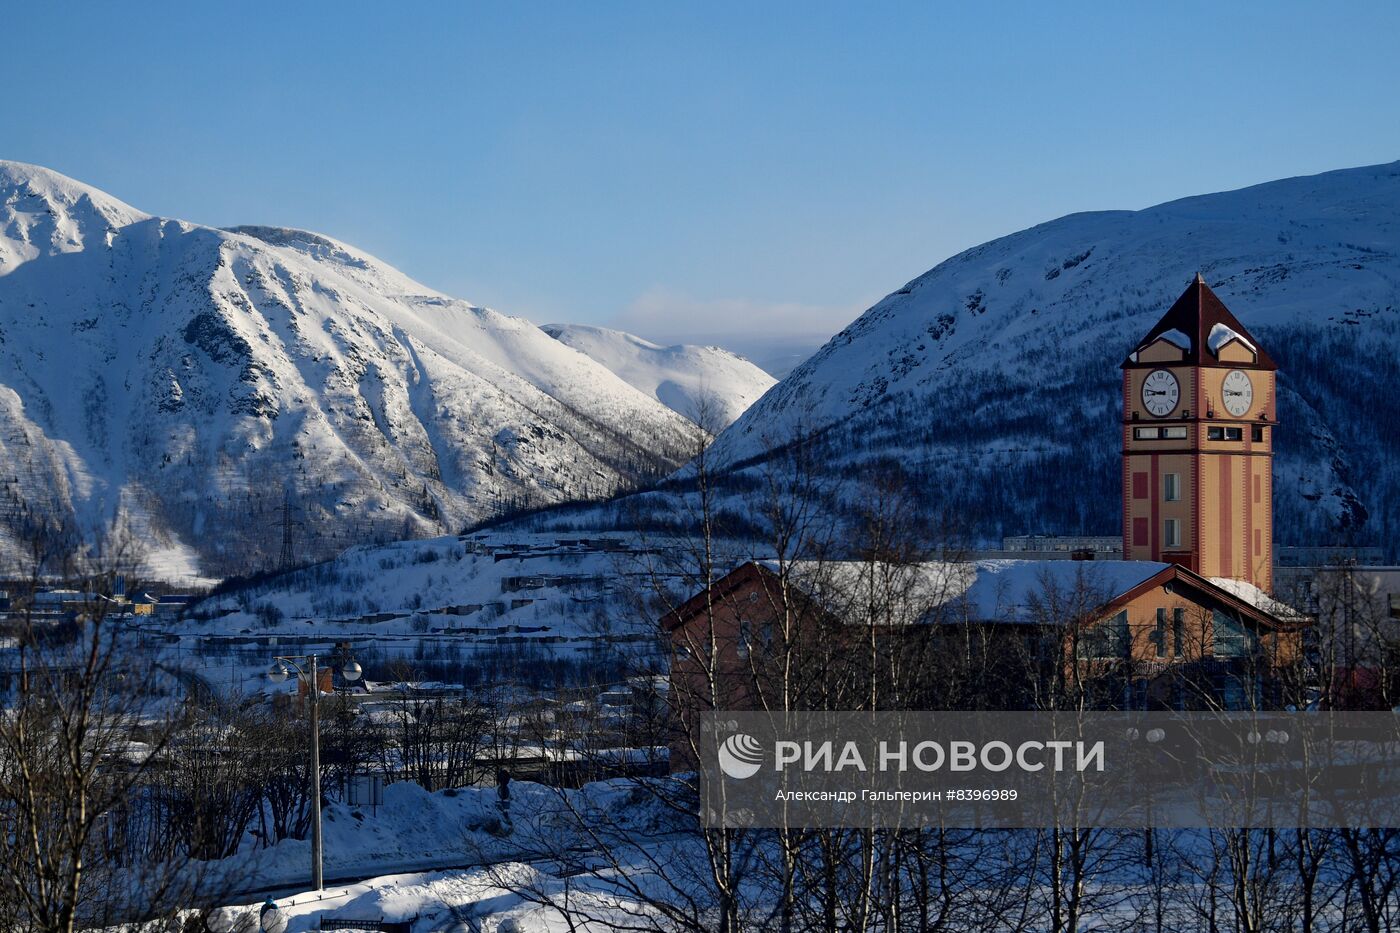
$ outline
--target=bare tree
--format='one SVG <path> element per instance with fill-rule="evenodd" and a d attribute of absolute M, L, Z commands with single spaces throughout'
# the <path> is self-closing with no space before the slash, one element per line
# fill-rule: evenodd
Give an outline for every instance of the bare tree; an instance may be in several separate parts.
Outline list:
<path fill-rule="evenodd" d="M 185 682 L 176 673 L 134 650 L 124 640 L 111 585 L 116 575 L 136 576 L 141 559 L 129 540 L 110 534 L 100 555 L 75 550 L 76 538 L 64 529 L 40 529 L 29 543 L 27 593 L 20 594 L 21 612 L 12 614 L 3 712 L 0 716 L 0 890 L 10 924 L 16 929 L 69 933 L 77 927 L 170 917 L 202 877 L 191 846 L 171 846 L 155 813 L 159 795 L 154 789 L 176 753 L 173 739 L 183 725 Z M 57 595 L 43 586 L 50 581 L 69 584 L 74 591 Z"/>

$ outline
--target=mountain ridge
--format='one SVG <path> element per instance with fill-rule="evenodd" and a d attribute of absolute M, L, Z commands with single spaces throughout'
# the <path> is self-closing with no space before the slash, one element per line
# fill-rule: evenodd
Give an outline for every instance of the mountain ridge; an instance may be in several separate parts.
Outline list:
<path fill-rule="evenodd" d="M 712 345 L 679 344 L 664 346 L 630 333 L 596 326 L 575 324 L 547 324 L 541 328 L 552 337 L 601 363 L 621 378 L 706 429 L 716 431 L 727 426 L 778 381 L 740 354 Z"/>
<path fill-rule="evenodd" d="M 1350 386 L 1336 384 L 1339 371 L 1378 389 L 1396 381 L 1376 360 L 1393 358 L 1400 345 L 1400 172 L 1399 162 L 1268 182 L 1222 193 L 1190 196 L 1138 211 L 1080 212 L 1034 226 L 953 255 L 878 302 L 797 368 L 718 437 L 709 454 L 710 465 L 737 465 L 765 459 L 765 451 L 801 433 L 831 435 L 825 447 L 847 473 L 886 462 L 914 488 L 942 484 L 947 494 L 925 496 L 936 509 L 967 501 L 981 540 L 1030 531 L 1117 533 L 1118 363 L 1198 271 L 1280 362 L 1281 430 L 1276 461 L 1276 523 L 1282 535 L 1296 540 L 1367 535 L 1390 542 L 1400 521 L 1400 477 L 1386 466 L 1398 453 L 1388 438 L 1369 444 L 1357 427 L 1369 422 L 1367 402 Z M 1064 484 L 1038 483 L 1041 472 Z"/>
<path fill-rule="evenodd" d="M 684 460 L 693 432 L 684 419 L 589 358 L 567 349 L 529 322 L 440 294 L 365 253 L 323 234 L 264 225 L 220 229 L 146 214 L 102 192 L 42 167 L 3 161 L 0 171 L 0 448 L 10 476 L 0 476 L 0 557 L 14 553 L 43 524 L 97 543 L 117 525 L 135 530 L 162 573 L 241 572 L 276 559 L 280 536 L 271 527 L 285 495 L 297 506 L 301 557 L 330 556 L 351 542 L 439 533 L 529 505 L 608 495 L 663 474 Z"/>

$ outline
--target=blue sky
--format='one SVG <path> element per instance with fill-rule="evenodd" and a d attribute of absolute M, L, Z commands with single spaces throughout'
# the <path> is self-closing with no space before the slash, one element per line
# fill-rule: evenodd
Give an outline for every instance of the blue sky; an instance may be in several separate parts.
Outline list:
<path fill-rule="evenodd" d="M 561 319 L 619 325 L 656 338 L 720 339 L 741 347 L 770 335 L 829 335 L 881 296 L 963 248 L 1072 211 L 1129 207 L 1282 177 L 1400 159 L 1400 4 L 1196 4 L 674 3 L 367 4 L 244 3 L 18 4 L 4 13 L 6 91 L 0 124 L 0 157 L 40 163 L 97 186 L 147 211 L 210 224 L 268 223 L 319 230 L 368 250 L 435 288 L 544 323 Z"/>

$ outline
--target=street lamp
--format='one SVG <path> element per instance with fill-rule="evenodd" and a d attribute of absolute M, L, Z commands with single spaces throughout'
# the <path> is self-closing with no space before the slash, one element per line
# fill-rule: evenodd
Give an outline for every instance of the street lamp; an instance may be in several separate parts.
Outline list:
<path fill-rule="evenodd" d="M 293 669 L 308 686 L 311 740 L 310 760 L 312 819 L 312 890 L 320 890 L 323 886 L 322 861 L 321 790 L 320 778 L 318 657 L 313 654 L 301 656 L 277 656 L 267 674 L 270 681 L 281 684 L 286 681 Z M 342 650 L 340 674 L 345 680 L 353 682 L 362 676 L 362 667 L 348 656 L 348 650 Z"/>

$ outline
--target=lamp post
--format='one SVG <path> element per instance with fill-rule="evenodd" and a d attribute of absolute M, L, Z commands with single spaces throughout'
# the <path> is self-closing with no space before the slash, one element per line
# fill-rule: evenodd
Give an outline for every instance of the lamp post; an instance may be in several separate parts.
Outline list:
<path fill-rule="evenodd" d="M 323 886 L 320 764 L 319 741 L 319 704 L 318 657 L 313 654 L 302 656 L 276 656 L 267 676 L 274 683 L 284 683 L 290 675 L 289 667 L 295 669 L 300 679 L 307 683 L 310 708 L 310 726 L 311 738 L 310 761 L 312 817 L 311 821 L 312 841 L 312 890 L 320 890 Z M 342 656 L 341 674 L 344 679 L 352 682 L 358 680 L 362 673 L 361 666 L 346 654 Z"/>

